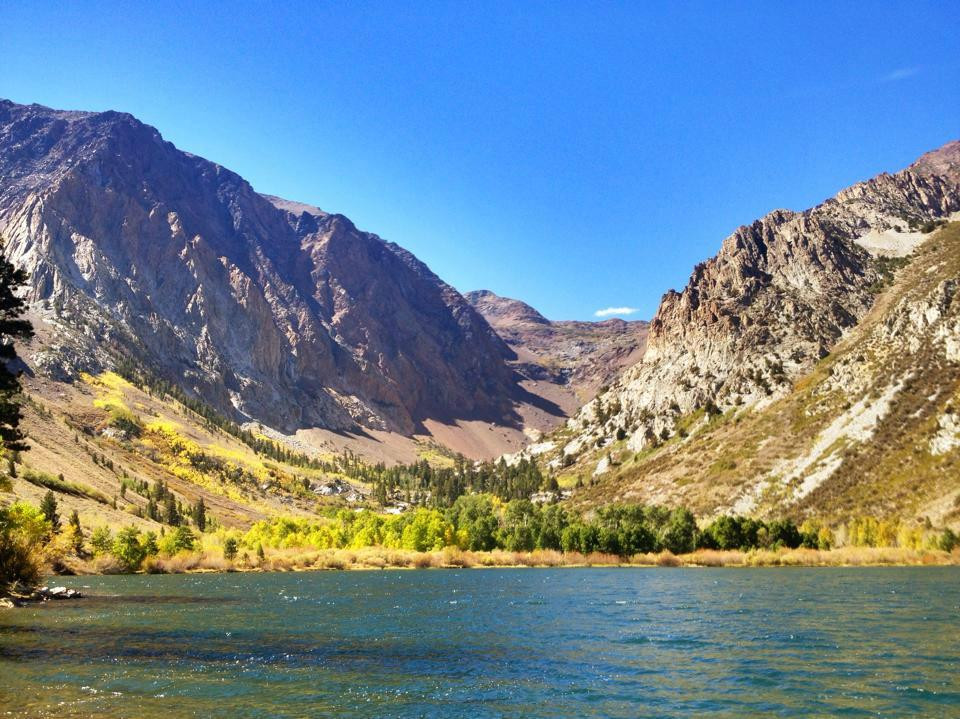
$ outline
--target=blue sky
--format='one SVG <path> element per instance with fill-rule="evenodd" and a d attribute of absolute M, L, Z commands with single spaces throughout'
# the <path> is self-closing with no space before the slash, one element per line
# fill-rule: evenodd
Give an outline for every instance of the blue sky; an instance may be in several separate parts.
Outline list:
<path fill-rule="evenodd" d="M 348 215 L 358 226 L 409 248 L 460 291 L 483 288 L 526 300 L 553 319 L 590 319 L 599 308 L 637 309 L 634 318 L 652 317 L 663 291 L 684 286 L 694 264 L 714 254 L 727 233 L 776 207 L 804 209 L 858 180 L 906 166 L 921 153 L 960 136 L 960 4 L 953 2 L 734 3 L 524 2 L 367 3 L 25 3 L 1 6 L 0 97 L 63 108 L 128 110 L 183 148 L 242 173 L 257 189 Z"/>

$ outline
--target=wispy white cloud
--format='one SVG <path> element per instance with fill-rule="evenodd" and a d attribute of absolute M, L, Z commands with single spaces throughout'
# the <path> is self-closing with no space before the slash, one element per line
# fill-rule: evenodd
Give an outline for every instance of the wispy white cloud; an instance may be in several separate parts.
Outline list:
<path fill-rule="evenodd" d="M 625 306 L 621 307 L 609 307 L 597 310 L 594 314 L 594 316 L 599 318 L 620 315 L 630 315 L 639 312 L 639 309 Z"/>
<path fill-rule="evenodd" d="M 917 67 L 907 67 L 905 68 L 898 68 L 880 78 L 881 82 L 895 82 L 909 78 L 919 73 L 921 68 Z"/>

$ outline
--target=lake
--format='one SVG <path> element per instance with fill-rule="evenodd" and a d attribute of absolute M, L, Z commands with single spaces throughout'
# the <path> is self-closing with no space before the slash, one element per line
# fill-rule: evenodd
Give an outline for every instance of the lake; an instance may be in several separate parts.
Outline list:
<path fill-rule="evenodd" d="M 960 716 L 960 567 L 941 568 L 432 570 L 62 578 L 57 584 L 80 588 L 97 597 L 0 612 L 0 716 L 153 717 L 529 717 Z"/>

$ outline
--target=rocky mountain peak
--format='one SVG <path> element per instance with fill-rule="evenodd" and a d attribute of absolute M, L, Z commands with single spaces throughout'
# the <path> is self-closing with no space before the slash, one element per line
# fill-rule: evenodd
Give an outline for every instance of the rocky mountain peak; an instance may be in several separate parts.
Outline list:
<path fill-rule="evenodd" d="M 514 365 L 519 374 L 531 382 L 544 382 L 557 386 L 558 403 L 572 413 L 593 396 L 600 387 L 613 381 L 624 369 L 640 359 L 646 346 L 648 323 L 641 321 L 626 321 L 615 318 L 601 322 L 551 321 L 529 305 L 518 300 L 501 297 L 487 290 L 468 292 L 465 297 L 485 318 L 516 354 Z"/>
<path fill-rule="evenodd" d="M 778 210 L 736 230 L 724 240 L 717 255 L 695 268 L 685 289 L 666 293 L 651 324 L 647 350 L 642 360 L 624 374 L 605 396 L 586 406 L 569 425 L 578 435 L 567 447 L 570 453 L 626 434 L 636 450 L 673 433 L 677 420 L 698 410 L 713 412 L 745 404 L 765 403 L 782 394 L 841 338 L 870 308 L 885 271 L 876 258 L 878 248 L 905 255 L 923 239 L 923 228 L 960 210 L 960 192 L 955 180 L 957 143 L 950 143 L 897 174 L 883 174 L 844 190 L 815 208 L 802 212 Z"/>
<path fill-rule="evenodd" d="M 951 181 L 956 184 L 960 184 L 960 139 L 948 143 L 941 147 L 925 154 L 912 164 L 908 169 L 918 174 L 943 178 Z"/>
<path fill-rule="evenodd" d="M 466 293 L 465 297 L 470 304 L 488 319 L 495 318 L 502 323 L 508 322 L 524 324 L 549 325 L 550 321 L 531 306 L 519 300 L 502 297 L 488 290 L 477 290 Z"/>
<path fill-rule="evenodd" d="M 360 230 L 346 217 L 255 192 L 241 176 L 165 142 L 158 131 L 123 113 L 66 112 L 5 102 L 0 104 L 0 230 L 7 238 L 9 255 L 31 275 L 30 298 L 51 340 L 35 355 L 38 368 L 62 378 L 110 367 L 121 357 L 132 358 L 228 414 L 287 431 L 307 427 L 384 429 L 410 435 L 428 419 L 482 418 L 495 423 L 516 424 L 514 375 L 505 362 L 513 353 L 466 300 L 406 250 Z"/>

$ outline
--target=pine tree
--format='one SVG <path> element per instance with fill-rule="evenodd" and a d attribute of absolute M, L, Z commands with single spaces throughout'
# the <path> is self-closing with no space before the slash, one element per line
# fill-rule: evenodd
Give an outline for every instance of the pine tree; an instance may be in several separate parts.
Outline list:
<path fill-rule="evenodd" d="M 60 528 L 60 519 L 57 510 L 57 502 L 52 491 L 48 491 L 41 500 L 40 508 L 45 518 L 50 524 L 53 532 L 59 532 Z"/>
<path fill-rule="evenodd" d="M 236 557 L 238 549 L 238 541 L 233 537 L 228 537 L 224 540 L 223 549 L 224 558 L 229 561 L 233 560 Z"/>
<path fill-rule="evenodd" d="M 20 428 L 21 412 L 19 371 L 11 366 L 17 359 L 14 340 L 27 340 L 33 336 L 32 324 L 21 317 L 26 308 L 26 301 L 16 295 L 17 289 L 26 283 L 28 278 L 25 272 L 14 267 L 4 256 L 0 255 L 0 446 L 9 451 L 15 452 L 29 450 L 28 446 L 25 442 L 25 435 Z"/>
<path fill-rule="evenodd" d="M 84 554 L 83 537 L 78 511 L 74 509 L 68 521 L 68 525 L 70 536 L 70 545 L 76 555 L 81 556 Z"/>
<path fill-rule="evenodd" d="M 194 507 L 192 514 L 194 522 L 200 532 L 204 532 L 206 528 L 206 509 L 202 496 Z"/>
<path fill-rule="evenodd" d="M 165 508 L 165 514 L 164 518 L 167 524 L 174 526 L 180 526 L 181 519 L 177 504 L 172 494 L 169 494 L 166 499 Z"/>

